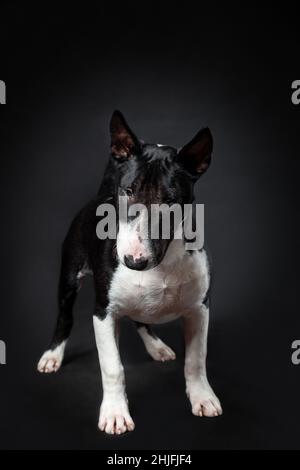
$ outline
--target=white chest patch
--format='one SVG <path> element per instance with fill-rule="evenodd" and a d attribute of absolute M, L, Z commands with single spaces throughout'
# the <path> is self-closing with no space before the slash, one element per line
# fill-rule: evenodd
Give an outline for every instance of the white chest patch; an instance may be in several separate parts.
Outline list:
<path fill-rule="evenodd" d="M 175 240 L 170 245 L 164 259 L 160 265 L 148 271 L 134 271 L 120 264 L 114 274 L 109 293 L 109 304 L 108 308 L 111 313 L 118 316 L 128 316 L 134 320 L 146 323 L 162 323 L 172 320 L 193 310 L 203 301 L 209 286 L 209 272 L 206 254 L 204 250 L 190 254 L 185 251 L 181 240 Z"/>

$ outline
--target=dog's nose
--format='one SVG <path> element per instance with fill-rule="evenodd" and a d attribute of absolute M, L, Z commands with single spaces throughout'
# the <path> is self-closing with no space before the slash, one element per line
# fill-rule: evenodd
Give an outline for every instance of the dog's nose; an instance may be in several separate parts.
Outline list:
<path fill-rule="evenodd" d="M 139 259 L 134 259 L 132 255 L 127 255 L 129 256 L 124 256 L 124 261 L 126 266 L 131 269 L 136 270 L 144 270 L 146 267 L 148 263 L 148 260 L 143 257 L 137 258 Z"/>

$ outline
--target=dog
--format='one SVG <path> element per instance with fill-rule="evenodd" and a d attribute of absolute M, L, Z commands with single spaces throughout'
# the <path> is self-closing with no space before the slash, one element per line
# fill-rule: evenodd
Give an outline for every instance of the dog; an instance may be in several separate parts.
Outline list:
<path fill-rule="evenodd" d="M 120 357 L 118 342 L 120 317 L 126 316 L 132 319 L 149 355 L 156 361 L 175 360 L 175 352 L 153 333 L 151 325 L 162 323 L 182 317 L 186 349 L 184 370 L 187 394 L 190 401 L 193 415 L 214 417 L 222 414 L 221 404 L 208 381 L 206 371 L 206 361 L 211 275 L 206 249 L 186 250 L 183 239 L 176 239 L 173 232 L 169 239 L 143 237 L 141 216 L 132 217 L 118 223 L 116 239 L 101 240 L 97 237 L 96 228 L 99 218 L 96 214 L 98 206 L 108 202 L 118 209 L 118 198 L 121 194 L 129 204 L 140 203 L 147 207 L 153 204 L 192 204 L 194 200 L 194 186 L 198 179 L 209 168 L 213 147 L 213 139 L 209 128 L 201 129 L 190 142 L 179 150 L 167 145 L 146 144 L 138 139 L 131 129 L 120 111 L 114 111 L 110 123 L 111 144 L 109 161 L 97 197 L 85 206 L 74 219 L 62 247 L 62 259 L 58 293 L 59 312 L 54 335 L 50 347 L 42 356 L 38 364 L 38 371 L 45 373 L 57 372 L 62 363 L 65 349 L 73 324 L 73 306 L 83 278 L 88 274 L 93 275 L 96 296 L 93 322 L 102 378 L 103 396 L 99 417 L 98 427 L 109 434 L 119 434 L 133 430 L 135 426 L 129 410 L 125 387 L 124 369 Z"/>

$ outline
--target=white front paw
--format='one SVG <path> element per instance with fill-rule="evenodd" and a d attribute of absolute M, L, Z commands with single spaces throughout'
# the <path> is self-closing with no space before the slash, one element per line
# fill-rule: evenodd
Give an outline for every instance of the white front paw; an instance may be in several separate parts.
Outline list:
<path fill-rule="evenodd" d="M 208 383 L 204 385 L 202 383 L 198 383 L 188 388 L 187 393 L 189 397 L 191 403 L 192 409 L 192 413 L 196 416 L 216 417 L 222 414 L 222 408 L 219 400 Z"/>
<path fill-rule="evenodd" d="M 40 359 L 37 368 L 39 372 L 44 373 L 48 373 L 57 372 L 61 365 L 64 357 L 65 342 L 63 342 L 54 349 L 52 350 L 50 349 L 45 352 Z"/>
<path fill-rule="evenodd" d="M 110 399 L 104 398 L 100 408 L 100 414 L 98 426 L 101 431 L 104 431 L 108 434 L 121 434 L 127 431 L 133 431 L 135 426 L 133 421 L 129 413 L 127 403 L 125 398 L 118 399 L 108 398 Z"/>

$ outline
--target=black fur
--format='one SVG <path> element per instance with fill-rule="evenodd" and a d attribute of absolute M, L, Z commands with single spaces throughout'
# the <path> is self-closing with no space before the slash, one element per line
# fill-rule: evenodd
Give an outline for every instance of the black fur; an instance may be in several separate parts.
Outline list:
<path fill-rule="evenodd" d="M 200 131 L 192 141 L 178 152 L 175 148 L 141 143 L 134 135 L 120 112 L 115 111 L 112 117 L 110 126 L 111 138 L 111 155 L 100 187 L 96 198 L 87 204 L 74 219 L 62 247 L 62 259 L 58 298 L 59 312 L 56 328 L 51 345 L 52 349 L 69 337 L 73 322 L 72 309 L 81 282 L 78 278 L 78 273 L 87 266 L 93 272 L 96 297 L 95 314 L 100 318 L 105 318 L 110 283 L 113 273 L 119 262 L 116 253 L 116 240 L 98 240 L 96 233 L 96 226 L 100 219 L 96 215 L 96 209 L 101 203 L 109 202 L 118 210 L 118 196 L 123 193 L 130 194 L 133 202 L 143 203 L 147 208 L 153 203 L 165 203 L 171 205 L 175 203 L 184 204 L 190 203 L 194 200 L 193 187 L 196 180 L 208 167 L 212 148 L 212 139 L 210 131 L 206 129 Z M 160 263 L 168 247 L 170 240 L 151 240 L 152 250 L 152 255 L 156 265 Z"/>

